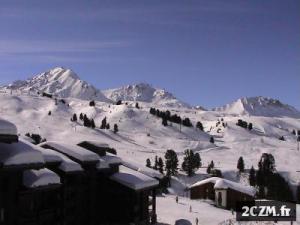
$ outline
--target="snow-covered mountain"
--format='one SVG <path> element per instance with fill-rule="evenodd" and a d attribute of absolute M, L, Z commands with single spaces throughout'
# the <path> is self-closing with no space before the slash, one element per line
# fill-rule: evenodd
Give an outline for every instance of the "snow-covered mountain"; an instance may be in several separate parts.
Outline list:
<path fill-rule="evenodd" d="M 300 112 L 292 106 L 282 103 L 278 100 L 270 98 L 260 96 L 258 97 L 241 98 L 231 103 L 224 106 L 213 109 L 215 111 L 221 112 L 225 114 L 238 115 L 263 116 L 268 117 L 293 117 L 300 118 Z"/>
<path fill-rule="evenodd" d="M 38 91 L 53 94 L 59 97 L 66 98 L 70 97 L 85 100 L 95 100 L 109 102 L 109 100 L 97 89 L 95 87 L 80 79 L 76 73 L 69 69 L 66 69 L 62 67 L 57 67 L 55 68 L 37 75 L 30 79 L 23 81 L 16 81 L 6 86 L 2 87 L 2 89 L 10 89 L 28 92 L 31 91 Z"/>
<path fill-rule="evenodd" d="M 136 84 L 124 86 L 120 88 L 105 90 L 103 92 L 106 97 L 114 101 L 122 100 L 123 101 L 139 101 L 144 102 L 151 103 L 154 105 L 169 107 L 191 107 L 186 103 L 179 100 L 172 94 L 166 91 L 166 90 L 155 88 L 148 84 L 144 83 L 138 83 L 140 84 Z"/>

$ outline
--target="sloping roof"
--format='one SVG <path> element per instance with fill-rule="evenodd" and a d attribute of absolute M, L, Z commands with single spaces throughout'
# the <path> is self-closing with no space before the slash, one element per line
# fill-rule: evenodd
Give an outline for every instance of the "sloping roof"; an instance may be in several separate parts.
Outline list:
<path fill-rule="evenodd" d="M 231 181 L 226 179 L 216 177 L 212 177 L 198 182 L 190 186 L 190 188 L 191 188 L 203 185 L 209 183 L 213 183 L 214 185 L 214 189 L 230 189 L 243 193 L 247 194 L 251 196 L 254 196 L 256 192 L 255 188 L 254 188 L 250 186 L 246 186 L 236 182 Z"/>
<path fill-rule="evenodd" d="M 113 164 L 122 164 L 122 162 L 123 162 L 121 158 L 115 155 L 110 153 L 106 153 L 106 155 L 105 156 L 101 156 L 100 159 L 101 159 L 110 165 Z"/>
<path fill-rule="evenodd" d="M 41 147 L 41 148 L 36 149 L 39 151 L 46 157 L 45 155 L 48 155 L 48 157 L 57 157 L 61 160 L 61 162 L 59 166 L 59 170 L 60 169 L 65 172 L 72 172 L 83 171 L 82 167 L 77 163 L 72 160 L 63 154 L 58 152 L 51 149 L 46 149 Z M 42 144 L 38 145 L 39 146 Z"/>
<path fill-rule="evenodd" d="M 3 135 L 17 135 L 18 131 L 17 132 L 17 127 L 12 123 L 8 121 L 1 118 L 0 119 L 0 134 Z"/>
<path fill-rule="evenodd" d="M 153 169 L 137 164 L 139 163 L 133 162 L 129 162 L 128 160 L 124 161 L 124 159 L 122 164 L 127 167 L 133 170 L 135 170 L 146 175 L 151 177 L 154 178 L 162 179 L 163 177 L 163 175 L 157 171 Z"/>
<path fill-rule="evenodd" d="M 47 169 L 41 169 L 39 170 L 28 170 L 24 171 L 23 178 L 23 185 L 29 188 L 31 188 L 45 186 L 53 184 L 60 184 L 60 177 L 55 173 Z"/>
<path fill-rule="evenodd" d="M 99 156 L 96 154 L 90 151 L 76 145 L 72 145 L 60 142 L 55 142 L 51 141 L 50 143 L 49 141 L 41 144 L 42 147 L 47 145 L 52 147 L 58 151 L 76 159 L 82 162 L 99 161 Z"/>
<path fill-rule="evenodd" d="M 121 184 L 130 188 L 134 190 L 140 190 L 157 186 L 159 183 L 157 180 L 143 174 L 131 169 L 124 166 L 120 166 L 120 169 L 118 173 L 113 174 L 110 178 L 115 181 L 121 183 Z"/>
<path fill-rule="evenodd" d="M 0 143 L 0 163 L 4 166 L 15 166 L 19 165 L 38 164 L 44 164 L 45 162 L 43 156 L 39 151 L 35 150 L 33 146 L 30 144 L 24 142 L 24 141 L 20 141 L 15 143 L 10 144 Z"/>

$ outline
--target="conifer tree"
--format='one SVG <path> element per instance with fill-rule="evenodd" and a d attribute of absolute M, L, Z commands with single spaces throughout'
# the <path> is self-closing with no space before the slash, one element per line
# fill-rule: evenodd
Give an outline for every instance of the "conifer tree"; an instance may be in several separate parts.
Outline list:
<path fill-rule="evenodd" d="M 106 129 L 109 130 L 110 128 L 110 124 L 108 122 L 106 125 Z"/>
<path fill-rule="evenodd" d="M 244 168 L 245 170 L 244 166 L 245 168 L 243 157 L 241 157 L 238 159 L 237 168 L 239 171 L 240 172 L 244 172 Z"/>
<path fill-rule="evenodd" d="M 165 173 L 164 172 L 164 165 L 163 161 L 161 157 L 159 157 L 158 164 L 158 169 L 161 174 Z"/>
<path fill-rule="evenodd" d="M 156 170 L 158 170 L 158 158 L 159 157 L 155 156 L 155 160 L 153 169 Z"/>
<path fill-rule="evenodd" d="M 83 121 L 84 117 L 82 113 L 81 112 L 79 117 L 81 121 L 82 119 Z"/>
<path fill-rule="evenodd" d="M 192 176 L 195 172 L 200 166 L 199 162 L 197 160 L 197 155 L 195 158 L 195 155 L 193 151 L 188 149 L 188 150 L 185 151 L 184 162 L 183 160 L 182 167 L 183 171 L 185 171 L 186 172 L 188 176 Z"/>
<path fill-rule="evenodd" d="M 119 130 L 118 129 L 118 125 L 116 124 L 114 124 L 114 133 L 116 134 Z"/>
<path fill-rule="evenodd" d="M 214 144 L 215 140 L 214 142 L 214 137 L 212 135 L 210 138 L 210 143 Z"/>
<path fill-rule="evenodd" d="M 95 129 L 96 126 L 95 125 L 94 119 L 91 119 L 90 122 L 90 127 L 93 129 Z"/>
<path fill-rule="evenodd" d="M 106 128 L 107 120 L 105 116 L 101 123 L 100 129 L 105 129 Z"/>
<path fill-rule="evenodd" d="M 77 121 L 77 117 L 76 113 L 74 113 L 72 119 L 73 122 L 76 122 Z"/>
<path fill-rule="evenodd" d="M 248 129 L 251 130 L 253 129 L 253 124 L 251 123 L 248 124 Z"/>
<path fill-rule="evenodd" d="M 196 125 L 196 129 L 197 128 L 202 131 L 204 131 L 203 125 L 199 120 Z"/>
<path fill-rule="evenodd" d="M 255 186 L 256 184 L 256 175 L 254 167 L 252 166 L 249 173 L 249 183 L 251 186 Z"/>
<path fill-rule="evenodd" d="M 166 151 L 165 156 L 165 165 L 167 176 L 176 175 L 178 171 L 178 159 L 177 155 L 175 151 L 171 149 L 170 149 Z"/>
<path fill-rule="evenodd" d="M 136 102 L 135 106 L 138 110 L 140 108 L 138 102 Z"/>
<path fill-rule="evenodd" d="M 168 123 L 166 117 L 163 117 L 162 120 L 162 125 L 164 126 L 168 126 Z"/>
<path fill-rule="evenodd" d="M 146 167 L 151 168 L 151 162 L 149 158 L 147 158 L 146 161 Z"/>

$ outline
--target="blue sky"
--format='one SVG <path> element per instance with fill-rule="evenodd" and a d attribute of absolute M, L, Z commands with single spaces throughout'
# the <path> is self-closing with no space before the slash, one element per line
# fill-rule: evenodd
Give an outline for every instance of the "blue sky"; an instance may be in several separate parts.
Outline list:
<path fill-rule="evenodd" d="M 71 68 L 83 79 L 102 89 L 117 87 L 131 83 L 144 82 L 167 89 L 181 99 L 192 104 L 210 107 L 222 105 L 243 96 L 267 96 L 277 98 L 300 109 L 300 0 L 185 0 L 66 0 L 62 1 L 14 0 L 1 0 L 0 13 L 0 84 L 8 83 L 16 79 L 23 79 L 56 66 Z"/>

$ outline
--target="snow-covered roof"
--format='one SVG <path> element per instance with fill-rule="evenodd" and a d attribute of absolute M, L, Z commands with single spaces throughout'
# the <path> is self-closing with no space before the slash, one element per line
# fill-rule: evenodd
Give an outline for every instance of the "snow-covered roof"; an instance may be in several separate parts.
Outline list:
<path fill-rule="evenodd" d="M 94 140 L 91 140 L 87 141 L 83 141 L 89 143 L 97 147 L 104 148 L 109 148 L 109 145 L 106 143 Z"/>
<path fill-rule="evenodd" d="M 17 132 L 17 127 L 12 123 L 6 120 L 0 118 L 0 135 L 17 135 L 18 131 Z"/>
<path fill-rule="evenodd" d="M 120 168 L 119 172 L 114 174 L 110 177 L 111 179 L 120 183 L 134 190 L 140 190 L 157 186 L 159 183 L 157 180 L 145 175 L 141 173 L 131 169 L 124 166 L 120 166 Z"/>
<path fill-rule="evenodd" d="M 113 164 L 122 164 L 123 160 L 122 162 L 122 159 L 113 154 L 109 153 L 108 153 L 104 156 L 103 156 L 99 158 L 103 160 L 110 165 Z"/>
<path fill-rule="evenodd" d="M 40 151 L 38 152 L 42 153 L 43 157 L 45 161 L 45 162 L 50 163 L 57 163 L 62 162 L 61 156 L 60 158 L 56 153 L 55 155 L 55 151 L 48 149 L 43 148 L 38 145 L 35 145 L 28 141 L 22 137 L 21 141 L 22 140 L 25 143 L 29 145 L 35 150 Z"/>
<path fill-rule="evenodd" d="M 60 152 L 65 154 L 78 160 L 82 162 L 99 161 L 99 156 L 96 154 L 90 151 L 76 145 L 64 144 L 66 143 L 58 142 L 45 142 L 40 146 L 49 146 Z"/>
<path fill-rule="evenodd" d="M 0 143 L 0 164 L 2 164 L 5 166 L 28 165 L 29 164 L 44 164 L 45 162 L 42 154 L 38 151 L 34 149 L 32 145 L 29 144 L 22 141 L 21 141 L 14 143 L 10 144 Z"/>
<path fill-rule="evenodd" d="M 45 186 L 53 184 L 60 184 L 60 177 L 55 173 L 48 169 L 41 169 L 39 170 L 28 170 L 24 171 L 23 178 L 23 183 L 25 187 L 31 188 Z"/>
<path fill-rule="evenodd" d="M 251 196 L 254 196 L 256 192 L 255 188 L 254 188 L 250 186 L 246 186 L 239 183 L 235 182 L 225 179 L 217 177 L 212 177 L 198 182 L 190 186 L 190 188 L 191 188 L 203 185 L 203 184 L 212 183 L 214 184 L 214 189 L 230 189 L 234 190 L 247 194 Z"/>
<path fill-rule="evenodd" d="M 83 171 L 82 167 L 77 163 L 72 160 L 63 154 L 59 152 L 52 150 L 53 149 L 39 148 L 41 149 L 37 149 L 44 155 L 44 154 L 47 155 L 60 158 L 61 162 L 59 166 L 59 170 L 60 169 L 65 172 L 72 172 Z M 37 146 L 41 146 L 45 143 L 43 143 Z"/>
<path fill-rule="evenodd" d="M 133 170 L 135 170 L 146 175 L 151 177 L 154 178 L 162 179 L 163 177 L 163 175 L 157 171 L 153 169 L 143 166 L 137 164 L 137 163 L 125 161 L 123 159 L 123 163 L 122 164 L 127 167 Z"/>

